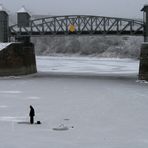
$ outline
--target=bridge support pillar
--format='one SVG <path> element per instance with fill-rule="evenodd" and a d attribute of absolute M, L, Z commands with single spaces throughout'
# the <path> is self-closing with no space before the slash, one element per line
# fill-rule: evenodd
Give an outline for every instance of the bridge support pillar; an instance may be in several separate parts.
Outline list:
<path fill-rule="evenodd" d="M 29 27 L 30 26 L 30 22 L 29 24 L 31 16 L 30 15 L 27 11 L 24 6 L 19 10 L 17 12 L 17 23 L 19 28 L 21 29 L 23 27 Z M 29 43 L 30 41 L 30 36 L 24 36 L 22 37 L 17 37 L 17 39 L 16 40 L 20 42 L 22 42 Z"/>
<path fill-rule="evenodd" d="M 144 5 L 144 6 L 141 11 L 143 11 L 143 15 L 144 29 L 144 42 L 148 42 L 148 5 Z"/>
<path fill-rule="evenodd" d="M 146 42 L 142 44 L 141 49 L 140 59 L 139 72 L 139 80 L 148 80 L 148 42 Z"/>
<path fill-rule="evenodd" d="M 23 75 L 32 74 L 37 72 L 36 65 L 35 53 L 34 49 L 34 45 L 31 43 L 10 43 L 10 45 L 1 50 L 0 51 L 0 76 L 14 76 Z"/>
<path fill-rule="evenodd" d="M 18 37 L 17 36 L 16 41 L 26 43 L 30 43 L 30 36 L 25 36 L 27 37 Z"/>
<path fill-rule="evenodd" d="M 2 6 L 1 4 L 0 7 L 0 42 L 8 42 L 8 29 L 9 31 L 8 27 L 9 29 L 9 23 L 8 25 L 9 20 L 8 19 L 9 17 L 7 13 Z"/>
<path fill-rule="evenodd" d="M 139 71 L 139 76 L 138 76 L 140 80 L 147 80 L 148 82 L 148 5 L 144 5 L 144 6 L 141 11 L 143 11 L 143 15 L 144 29 L 144 43 L 142 43 L 141 48 L 140 60 Z"/>

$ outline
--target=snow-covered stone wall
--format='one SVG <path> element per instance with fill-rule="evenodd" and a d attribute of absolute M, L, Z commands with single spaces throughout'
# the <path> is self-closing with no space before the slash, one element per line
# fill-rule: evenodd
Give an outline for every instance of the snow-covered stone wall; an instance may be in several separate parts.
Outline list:
<path fill-rule="evenodd" d="M 6 46 L 0 46 L 1 47 L 0 54 L 0 76 L 5 76 L 22 75 L 29 74 L 37 72 L 36 71 L 36 63 L 34 49 L 34 45 L 31 43 L 27 44 L 21 43 L 8 43 L 8 45 Z"/>

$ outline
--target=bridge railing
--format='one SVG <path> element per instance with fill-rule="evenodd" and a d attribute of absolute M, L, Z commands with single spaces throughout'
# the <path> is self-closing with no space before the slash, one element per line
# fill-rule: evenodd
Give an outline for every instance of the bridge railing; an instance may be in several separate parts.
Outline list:
<path fill-rule="evenodd" d="M 24 36 L 43 35 L 61 35 L 76 34 L 80 35 L 81 34 L 101 34 L 106 35 L 104 34 L 130 35 L 143 35 L 143 26 L 144 26 L 142 21 L 129 19 L 120 18 L 116 18 L 99 16 L 87 16 L 84 15 L 80 16 L 56 16 L 45 18 L 31 20 L 29 24 L 30 24 L 29 27 L 18 26 L 17 24 L 13 26 L 10 26 L 10 34 L 13 36 Z M 71 26 L 73 26 L 73 30 L 70 29 Z"/>

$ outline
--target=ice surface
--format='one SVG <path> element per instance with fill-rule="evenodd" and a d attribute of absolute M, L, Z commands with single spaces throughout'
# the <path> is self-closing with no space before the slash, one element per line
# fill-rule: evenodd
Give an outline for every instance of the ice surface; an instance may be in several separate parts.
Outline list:
<path fill-rule="evenodd" d="M 59 57 L 37 57 L 38 69 L 38 73 L 34 75 L 18 77 L 5 77 L 0 78 L 0 148 L 83 148 L 147 148 L 148 146 L 148 94 L 148 84 L 136 82 L 138 71 L 138 61 L 127 59 L 123 60 L 117 59 L 78 58 Z M 40 121 L 43 123 L 39 125 L 36 124 L 32 125 L 29 124 L 29 105 L 33 105 L 36 112 L 35 121 Z M 54 131 L 53 129 L 60 125 L 64 125 L 64 127 L 68 127 L 68 130 L 62 131 Z"/>
<path fill-rule="evenodd" d="M 59 72 L 66 73 L 72 73 L 80 75 L 81 74 L 86 75 L 91 74 L 89 75 L 102 74 L 110 74 L 108 75 L 115 74 L 126 74 L 127 72 L 128 76 L 130 74 L 138 74 L 139 66 L 139 61 L 134 60 L 130 59 L 126 59 L 104 58 L 98 58 L 76 57 L 37 57 L 37 64 L 39 67 L 38 71 L 54 73 L 61 73 Z"/>

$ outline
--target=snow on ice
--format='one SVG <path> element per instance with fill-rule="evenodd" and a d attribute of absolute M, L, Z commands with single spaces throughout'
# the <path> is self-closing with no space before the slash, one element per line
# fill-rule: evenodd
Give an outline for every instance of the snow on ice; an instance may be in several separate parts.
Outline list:
<path fill-rule="evenodd" d="M 38 73 L 33 75 L 18 77 L 0 77 L 0 84 L 0 148 L 64 148 L 144 148 L 148 148 L 148 90 L 148 84 L 136 82 L 137 78 L 139 61 L 128 59 L 103 59 L 93 58 L 71 57 L 37 57 Z M 40 125 L 36 124 L 32 125 L 29 124 L 29 106 L 32 104 L 36 112 L 35 121 L 42 121 Z"/>

